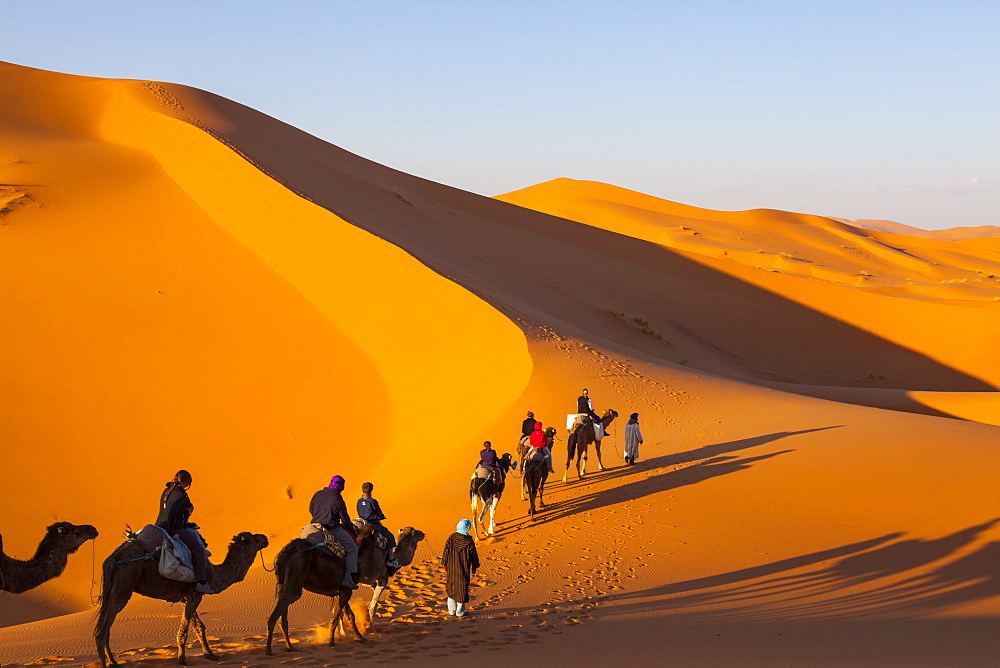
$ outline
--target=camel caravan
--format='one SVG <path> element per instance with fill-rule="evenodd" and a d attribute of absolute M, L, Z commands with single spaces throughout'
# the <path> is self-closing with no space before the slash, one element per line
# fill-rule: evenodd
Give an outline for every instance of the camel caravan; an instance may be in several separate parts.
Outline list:
<path fill-rule="evenodd" d="M 517 462 L 507 453 L 498 457 L 490 442 L 486 440 L 475 471 L 472 476 L 469 491 L 473 518 L 472 522 L 477 538 L 481 538 L 479 528 L 488 537 L 496 534 L 495 513 L 505 487 L 507 475 L 512 471 L 520 471 L 520 484 L 521 500 L 529 501 L 528 516 L 533 521 L 539 508 L 544 508 L 544 488 L 549 475 L 555 473 L 552 463 L 552 449 L 557 438 L 557 431 L 554 427 L 543 428 L 543 424 L 536 420 L 533 412 L 529 411 L 522 425 L 521 435 L 517 448 Z M 619 415 L 614 409 L 608 409 L 599 417 L 594 410 L 588 389 L 584 388 L 576 403 L 577 413 L 567 414 L 567 459 L 562 482 L 567 483 L 570 470 L 575 461 L 577 480 L 582 480 L 586 473 L 589 448 L 592 444 L 600 471 L 606 470 L 602 460 L 601 442 L 608 434 L 608 427 Z M 625 429 L 625 446 L 622 458 L 628 466 L 635 463 L 642 438 L 638 423 L 638 413 L 632 413 Z"/>
<path fill-rule="evenodd" d="M 109 643 L 114 620 L 135 594 L 183 605 L 176 637 L 178 663 L 185 666 L 187 641 L 192 625 L 206 659 L 219 660 L 209 643 L 206 626 L 197 611 L 204 596 L 220 593 L 243 580 L 257 556 L 268 546 L 267 536 L 246 531 L 234 535 L 221 562 L 214 564 L 198 525 L 190 520 L 195 508 L 188 493 L 193 481 L 190 473 L 182 469 L 163 487 L 156 521 L 135 532 L 127 527 L 124 541 L 103 561 L 101 591 L 94 632 L 98 658 L 102 667 L 119 665 Z M 286 651 L 294 651 L 288 629 L 289 609 L 306 591 L 331 598 L 330 647 L 334 646 L 337 629 L 363 643 L 349 600 L 360 585 L 373 589 L 368 611 L 370 632 L 374 632 L 376 608 L 393 575 L 412 562 L 424 532 L 408 526 L 394 534 L 381 524 L 386 517 L 374 496 L 372 483 L 364 483 L 356 508 L 358 517 L 352 520 L 342 495 L 347 481 L 337 474 L 310 501 L 311 522 L 276 555 L 273 571 L 276 577 L 276 603 L 268 618 L 265 652 L 271 656 L 275 625 L 279 623 Z M 550 474 L 554 474 L 552 449 L 558 437 L 556 428 L 546 428 L 528 411 L 515 459 L 508 453 L 498 455 L 487 440 L 469 485 L 473 520 L 461 520 L 447 543 L 442 562 L 448 565 L 448 614 L 463 618 L 471 576 L 480 565 L 469 530 L 474 529 L 477 538 L 496 534 L 495 513 L 509 474 L 519 470 L 521 498 L 529 501 L 528 515 L 533 521 L 538 508 L 544 508 L 544 486 Z M 99 534 L 93 526 L 60 522 L 49 526 L 32 559 L 21 561 L 5 555 L 0 535 L 0 591 L 21 594 L 63 573 L 70 555 Z M 600 471 L 606 470 L 601 459 L 601 442 L 618 413 L 608 408 L 601 417 L 595 413 L 586 388 L 577 400 L 577 412 L 567 416 L 567 457 L 564 484 L 575 456 L 578 481 L 585 476 L 589 448 L 593 444 Z M 625 430 L 624 463 L 635 464 L 642 439 L 636 413 L 632 414 Z"/>
<path fill-rule="evenodd" d="M 190 518 L 195 510 L 188 493 L 193 481 L 190 472 L 181 469 L 165 486 L 161 496 L 157 521 L 137 531 L 126 528 L 125 539 L 103 562 L 101 591 L 94 632 L 98 658 L 102 667 L 119 665 L 110 646 L 111 629 L 116 618 L 134 594 L 183 605 L 176 639 L 178 664 L 187 665 L 186 651 L 189 632 L 192 625 L 206 659 L 219 660 L 209 643 L 206 626 L 197 611 L 204 596 L 219 593 L 244 580 L 257 555 L 269 545 L 266 536 L 245 531 L 233 536 L 220 563 L 211 563 L 207 544 Z M 277 603 L 268 620 L 266 652 L 271 655 L 273 630 L 279 618 L 287 651 L 294 651 L 288 633 L 288 609 L 305 590 L 333 598 L 330 646 L 334 646 L 334 628 L 345 612 L 357 642 L 365 642 L 357 627 L 348 601 L 361 584 L 374 590 L 368 608 L 371 631 L 375 631 L 374 618 L 379 601 L 394 574 L 412 562 L 418 543 L 426 537 L 422 531 L 408 526 L 393 534 L 381 524 L 386 517 L 372 494 L 372 483 L 365 483 L 356 507 L 360 517 L 352 520 L 343 499 L 344 477 L 334 476 L 328 486 L 315 493 L 310 505 L 311 523 L 280 551 L 275 561 Z M 49 526 L 33 557 L 25 562 L 5 555 L 0 535 L 0 590 L 20 595 L 63 573 L 70 555 L 99 534 L 93 526 L 60 522 Z"/>
<path fill-rule="evenodd" d="M 136 532 L 126 531 L 126 540 L 104 561 L 102 591 L 94 634 L 101 666 L 118 665 L 110 646 L 110 632 L 115 619 L 134 593 L 174 603 L 184 603 L 176 638 L 178 663 L 185 666 L 188 632 L 192 625 L 206 659 L 219 660 L 209 644 L 205 625 L 197 611 L 204 595 L 217 594 L 243 580 L 258 554 L 269 545 L 266 536 L 242 531 L 228 544 L 224 560 L 217 565 L 210 562 L 206 542 L 200 535 L 198 525 L 190 521 L 194 507 L 187 492 L 193 482 L 190 473 L 182 469 L 165 485 L 156 522 Z M 311 522 L 281 550 L 275 560 L 277 602 L 269 618 L 265 652 L 271 655 L 274 626 L 279 619 L 287 651 L 294 651 L 288 632 L 288 608 L 307 590 L 333 599 L 330 646 L 334 646 L 335 629 L 345 612 L 356 640 L 364 643 L 348 601 L 361 584 L 374 589 L 369 611 L 373 618 L 380 596 L 397 570 L 411 563 L 418 543 L 424 538 L 423 532 L 408 526 L 398 532 L 398 538 L 382 526 L 385 516 L 371 493 L 373 486 L 365 482 L 357 507 L 359 518 L 351 519 L 342 496 L 346 482 L 342 476 L 333 476 L 328 486 L 315 493 L 310 504 Z"/>

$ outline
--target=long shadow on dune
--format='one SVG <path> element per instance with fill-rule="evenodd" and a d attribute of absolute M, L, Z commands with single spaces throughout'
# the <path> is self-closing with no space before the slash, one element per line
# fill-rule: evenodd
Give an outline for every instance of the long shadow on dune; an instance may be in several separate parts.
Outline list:
<path fill-rule="evenodd" d="M 711 444 L 680 453 L 652 458 L 631 467 L 619 467 L 587 475 L 582 481 L 571 480 L 568 485 L 569 490 L 582 492 L 581 496 L 548 504 L 529 526 L 535 527 L 560 518 L 620 503 L 624 500 L 636 500 L 663 491 L 700 483 L 713 478 L 745 470 L 757 463 L 793 451 L 785 450 L 749 457 L 725 456 L 731 453 L 757 447 L 785 438 L 808 433 L 838 428 L 841 424 L 792 432 L 779 432 L 721 443 Z M 628 480 L 610 488 L 592 492 L 586 491 L 589 485 L 617 480 Z M 704 459 L 700 464 L 675 470 L 659 471 L 669 467 Z M 503 534 L 513 528 L 508 521 L 502 529 Z M 568 489 L 560 484 L 560 488 L 550 487 L 550 492 Z"/>
<path fill-rule="evenodd" d="M 252 163 L 296 193 L 357 226 L 401 248 L 433 270 L 477 294 L 514 319 L 546 325 L 605 346 L 637 352 L 675 364 L 681 349 L 699 353 L 689 364 L 720 375 L 819 385 L 866 386 L 949 391 L 994 389 L 989 383 L 901 345 L 654 243 L 531 210 L 408 175 L 353 154 L 252 109 L 217 96 L 170 88 L 183 98 L 199 96 L 192 108 L 207 107 L 213 114 L 202 114 L 202 125 Z M 658 336 L 644 334 L 612 314 L 642 319 Z M 964 341 L 969 327 L 956 324 L 955 341 Z"/>
<path fill-rule="evenodd" d="M 1000 541 L 988 542 L 971 552 L 955 557 L 1000 521 L 1000 517 L 935 539 L 902 539 L 901 532 L 754 567 L 601 598 L 606 610 L 617 615 L 705 606 L 719 607 L 692 613 L 703 619 L 739 621 L 778 617 L 785 619 L 825 619 L 880 615 L 924 616 L 945 611 L 953 606 L 1000 596 Z M 832 565 L 795 572 L 836 559 Z"/>

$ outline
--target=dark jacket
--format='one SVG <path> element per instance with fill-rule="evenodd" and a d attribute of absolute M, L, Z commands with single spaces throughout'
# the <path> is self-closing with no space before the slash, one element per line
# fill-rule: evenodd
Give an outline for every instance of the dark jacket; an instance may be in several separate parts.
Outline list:
<path fill-rule="evenodd" d="M 329 530 L 341 525 L 352 534 L 356 534 L 354 525 L 349 516 L 341 494 L 338 490 L 328 487 L 320 490 L 315 493 L 310 503 L 311 522 L 320 524 Z"/>
<path fill-rule="evenodd" d="M 181 530 L 188 527 L 194 508 L 186 491 L 179 485 L 168 483 L 161 496 L 158 515 L 155 524 L 165 529 L 172 535 L 177 533 Z"/>
<path fill-rule="evenodd" d="M 474 541 L 471 536 L 455 532 L 449 536 L 445 544 L 441 562 L 447 571 L 446 582 L 446 592 L 448 597 L 462 604 L 469 602 L 469 588 L 472 574 L 479 568 L 480 564 Z"/>
<path fill-rule="evenodd" d="M 374 524 L 378 524 L 386 518 L 377 500 L 373 497 L 367 496 L 358 500 L 356 508 L 358 516 L 368 522 Z"/>
<path fill-rule="evenodd" d="M 592 413 L 591 403 L 589 397 L 585 395 L 581 395 L 577 400 L 577 413 Z"/>
<path fill-rule="evenodd" d="M 498 465 L 498 461 L 496 451 L 490 448 L 486 448 L 481 451 L 480 456 L 480 460 L 478 466 L 497 467 Z"/>
<path fill-rule="evenodd" d="M 526 436 L 530 435 L 534 428 L 535 418 L 526 418 L 522 423 L 522 436 Z"/>

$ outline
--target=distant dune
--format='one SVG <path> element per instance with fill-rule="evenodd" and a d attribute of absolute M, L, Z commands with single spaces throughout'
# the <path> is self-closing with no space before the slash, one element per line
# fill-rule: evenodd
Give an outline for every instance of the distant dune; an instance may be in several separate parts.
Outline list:
<path fill-rule="evenodd" d="M 153 521 L 161 485 L 180 467 L 192 471 L 195 518 L 219 559 L 233 534 L 247 529 L 270 537 L 264 564 L 309 521 L 308 498 L 336 472 L 347 477 L 349 506 L 371 480 L 393 528 L 418 526 L 428 537 L 387 594 L 380 632 L 366 645 L 323 642 L 328 603 L 309 593 L 291 609 L 292 635 L 306 663 L 371 663 L 405 659 L 442 666 L 478 662 L 601 665 L 627 656 L 637 664 L 718 665 L 992 665 L 995 661 L 1000 431 L 1000 259 L 992 235 L 954 240 L 874 230 L 823 217 L 772 210 L 720 212 L 678 204 L 601 183 L 560 179 L 489 199 L 378 165 L 228 99 L 179 84 L 77 77 L 0 63 L 0 337 L 0 431 L 5 457 L 0 516 L 4 553 L 26 559 L 55 519 L 96 525 L 102 535 L 71 558 L 65 575 L 31 592 L 0 598 L 0 662 L 85 664 L 94 660 L 91 605 L 102 561 L 120 541 L 121 529 Z M 498 511 L 500 535 L 481 540 L 469 620 L 446 619 L 438 555 L 458 519 L 469 516 L 469 479 L 484 439 L 512 452 L 526 410 L 559 429 L 545 509 L 531 524 L 512 477 Z M 244 582 L 202 602 L 201 613 L 226 662 L 261 666 L 289 659 L 263 656 L 261 633 L 273 603 L 274 576 L 257 564 Z M 136 665 L 159 663 L 170 653 L 177 607 L 135 597 L 114 626 L 111 646 Z M 585 386 L 599 409 L 619 412 L 602 451 L 604 472 L 591 451 L 586 477 L 563 484 L 566 415 Z M 636 467 L 621 462 L 624 421 L 637 411 L 645 438 Z"/>
<path fill-rule="evenodd" d="M 1000 237 L 1000 227 L 994 226 L 960 227 L 932 230 L 926 230 L 896 222 L 885 220 L 869 220 L 865 219 L 851 220 L 839 218 L 831 218 L 831 219 L 858 227 L 871 230 L 896 234 L 904 234 L 946 241 L 962 241 L 993 238 Z"/>

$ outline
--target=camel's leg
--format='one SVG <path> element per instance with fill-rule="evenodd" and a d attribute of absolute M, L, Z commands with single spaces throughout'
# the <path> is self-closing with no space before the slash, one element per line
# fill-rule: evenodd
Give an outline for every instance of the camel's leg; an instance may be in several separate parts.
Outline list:
<path fill-rule="evenodd" d="M 204 657 L 210 660 L 219 660 L 219 656 L 213 653 L 208 643 L 206 632 L 206 627 L 195 610 L 192 620 L 195 630 L 197 636 L 202 648 Z"/>
<path fill-rule="evenodd" d="M 335 646 L 335 640 L 336 630 L 340 622 L 345 607 L 349 607 L 349 599 L 352 591 L 341 588 L 336 596 L 331 597 L 331 611 L 330 636 L 329 647 Z"/>
<path fill-rule="evenodd" d="M 480 539 L 479 530 L 477 519 L 478 507 L 478 494 L 472 492 L 471 497 L 471 512 L 473 528 L 477 539 Z"/>
<path fill-rule="evenodd" d="M 548 474 L 546 473 L 542 475 L 539 484 L 538 492 L 539 500 L 539 506 L 543 509 L 545 506 L 543 497 L 544 491 L 544 486 L 548 476 Z"/>
<path fill-rule="evenodd" d="M 288 607 L 301 597 L 302 589 L 293 585 L 286 580 L 283 584 L 278 600 L 268 620 L 268 632 L 265 650 L 266 655 L 272 655 L 272 640 L 274 627 L 277 620 L 281 620 L 281 628 L 285 642 L 287 651 L 294 651 L 288 632 Z"/>
<path fill-rule="evenodd" d="M 387 587 L 388 577 L 384 582 L 379 580 L 373 588 L 373 592 L 371 600 L 369 604 L 369 616 L 370 622 L 369 627 L 372 632 L 376 631 L 375 624 L 375 619 L 376 609 L 382 594 Z"/>
<path fill-rule="evenodd" d="M 362 636 L 357 627 L 355 614 L 349 603 L 350 596 L 354 592 L 348 591 L 347 599 L 342 606 L 344 614 L 349 621 L 355 637 L 356 642 L 366 643 L 367 639 Z M 342 625 L 345 634 L 346 636 L 346 625 Z"/>
<path fill-rule="evenodd" d="M 116 581 L 112 586 L 111 592 L 103 599 L 99 610 L 97 623 L 95 627 L 95 635 L 98 657 L 103 668 L 108 665 L 115 666 L 119 665 L 110 647 L 110 631 L 116 617 L 126 606 L 133 592 L 132 583 L 121 585 Z"/>
<path fill-rule="evenodd" d="M 491 497 L 490 511 L 489 526 L 488 535 L 494 535 L 496 530 L 495 527 L 495 514 L 499 501 L 499 497 Z"/>
<path fill-rule="evenodd" d="M 176 637 L 178 647 L 177 654 L 177 660 L 179 665 L 187 665 L 186 656 L 186 647 L 189 628 L 192 619 L 196 614 L 196 610 L 201 598 L 201 594 L 193 592 L 184 598 L 184 607 Z"/>
<path fill-rule="evenodd" d="M 598 466 L 600 471 L 606 470 L 602 463 L 601 454 L 601 441 L 595 441 L 595 450 L 598 462 Z"/>
<path fill-rule="evenodd" d="M 533 521 L 535 516 L 536 508 L 536 503 L 537 484 L 536 484 L 533 476 L 532 475 L 531 485 L 529 489 L 529 511 L 528 509 L 529 518 Z"/>

